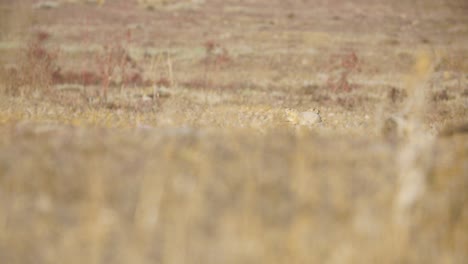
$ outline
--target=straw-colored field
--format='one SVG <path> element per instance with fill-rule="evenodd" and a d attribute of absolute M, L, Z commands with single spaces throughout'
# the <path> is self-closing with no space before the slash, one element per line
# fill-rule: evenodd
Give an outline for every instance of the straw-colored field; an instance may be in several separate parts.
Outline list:
<path fill-rule="evenodd" d="M 160 1 L 0 1 L 0 263 L 317 263 L 467 263 L 468 257 L 468 6 L 464 0 L 429 1 L 312 1 L 172 0 Z"/>

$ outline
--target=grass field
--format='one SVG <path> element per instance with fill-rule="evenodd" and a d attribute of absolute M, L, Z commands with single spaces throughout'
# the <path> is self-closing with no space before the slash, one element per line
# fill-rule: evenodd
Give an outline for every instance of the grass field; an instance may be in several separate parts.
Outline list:
<path fill-rule="evenodd" d="M 388 263 L 466 263 L 468 259 L 468 47 L 468 4 L 464 0 L 391 1 L 356 0 L 352 1 L 188 0 L 145 1 L 23 1 L 0 0 L 0 263 Z"/>

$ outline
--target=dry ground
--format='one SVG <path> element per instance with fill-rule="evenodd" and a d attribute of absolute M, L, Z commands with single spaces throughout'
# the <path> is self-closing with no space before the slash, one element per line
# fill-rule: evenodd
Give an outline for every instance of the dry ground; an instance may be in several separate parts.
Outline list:
<path fill-rule="evenodd" d="M 216 0 L 194 1 L 0 1 L 0 263 L 466 263 L 468 243 L 468 4 L 463 0 L 431 1 L 268 1 Z M 319 109 L 322 122 L 306 127 L 289 122 L 287 108 L 298 113 L 312 108 Z M 103 96 L 106 80 L 110 80 L 107 98 Z"/>

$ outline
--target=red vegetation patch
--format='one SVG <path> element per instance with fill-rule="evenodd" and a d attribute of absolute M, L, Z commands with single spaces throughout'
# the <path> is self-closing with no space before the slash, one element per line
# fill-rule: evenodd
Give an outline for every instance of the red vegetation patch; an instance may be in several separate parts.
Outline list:
<path fill-rule="evenodd" d="M 335 92 L 342 91 L 348 92 L 358 87 L 349 83 L 349 76 L 356 72 L 360 72 L 361 68 L 360 66 L 361 62 L 356 53 L 353 51 L 351 52 L 332 56 L 330 60 L 328 70 L 331 73 L 327 81 L 327 85 L 331 90 Z"/>
<path fill-rule="evenodd" d="M 85 71 L 79 72 L 71 71 L 61 72 L 63 71 L 58 71 L 54 73 L 53 77 L 54 84 L 81 84 L 86 86 L 91 85 L 97 85 L 100 83 L 101 79 L 100 75 L 95 73 L 91 71 Z"/>
<path fill-rule="evenodd" d="M 204 65 L 210 65 L 216 67 L 214 68 L 219 68 L 228 64 L 232 62 L 232 59 L 228 51 L 224 46 L 219 43 L 212 40 L 210 40 L 204 43 L 205 51 L 205 57 L 202 62 L 206 64 Z"/>

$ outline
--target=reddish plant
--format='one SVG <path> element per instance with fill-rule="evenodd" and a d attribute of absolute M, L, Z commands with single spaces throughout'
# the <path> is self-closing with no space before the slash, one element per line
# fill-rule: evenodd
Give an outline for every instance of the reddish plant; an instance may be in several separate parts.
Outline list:
<path fill-rule="evenodd" d="M 332 56 L 330 64 L 329 72 L 333 73 L 329 77 L 327 81 L 327 85 L 333 92 L 342 91 L 349 92 L 354 88 L 349 82 L 349 78 L 352 73 L 358 72 L 361 70 L 360 67 L 361 62 L 355 52 L 350 52 L 350 53 Z"/>
<path fill-rule="evenodd" d="M 122 74 L 122 82 L 126 82 L 125 73 L 125 69 L 127 61 L 128 55 L 125 49 L 120 45 L 111 46 L 105 45 L 103 51 L 97 59 L 98 61 L 99 72 L 100 72 L 102 78 L 101 83 L 101 95 L 106 102 L 107 96 L 112 77 L 116 69 L 119 68 Z"/>
<path fill-rule="evenodd" d="M 226 48 L 224 47 L 219 43 L 218 43 L 211 40 L 206 42 L 205 41 L 204 47 L 205 45 L 205 50 L 206 54 L 205 61 L 207 63 L 213 64 L 215 67 L 219 67 L 227 64 L 232 61 L 232 60 Z"/>
<path fill-rule="evenodd" d="M 128 84 L 140 85 L 144 85 L 145 83 L 145 82 L 140 72 L 134 72 L 129 74 L 128 74 L 126 78 L 127 81 L 125 82 Z"/>
<path fill-rule="evenodd" d="M 215 48 L 218 44 L 211 40 L 210 40 L 206 42 L 205 41 L 204 47 L 205 45 L 205 49 L 207 53 L 208 54 L 212 53 Z"/>
<path fill-rule="evenodd" d="M 101 82 L 101 95 L 106 102 L 107 100 L 107 95 L 111 77 L 115 68 L 116 64 L 114 60 L 114 54 L 112 53 L 116 52 L 110 47 L 106 45 L 103 49 L 103 52 L 97 57 L 99 70 L 102 79 Z"/>
<path fill-rule="evenodd" d="M 203 60 L 205 70 L 204 79 L 205 87 L 211 86 L 212 83 L 209 79 L 209 72 L 216 71 L 232 62 L 231 56 L 229 54 L 228 50 L 219 43 L 212 40 L 210 40 L 204 43 L 205 51 L 205 57 Z"/>
<path fill-rule="evenodd" d="M 36 37 L 38 42 L 43 42 L 47 40 L 51 37 L 49 33 L 44 31 L 39 31 L 38 33 L 37 31 Z"/>
<path fill-rule="evenodd" d="M 46 46 L 46 42 L 50 37 L 49 33 L 40 31 L 33 36 L 23 49 L 20 50 L 20 55 L 16 66 L 8 70 L 8 78 L 6 88 L 6 92 L 15 95 L 29 93 L 34 91 L 49 92 L 54 80 L 54 78 L 60 70 L 57 64 L 57 60 L 59 53 L 59 49 L 52 49 Z"/>
<path fill-rule="evenodd" d="M 171 83 L 170 80 L 164 77 L 162 77 L 158 79 L 155 83 L 155 85 L 159 86 L 170 87 Z"/>
<path fill-rule="evenodd" d="M 211 87 L 213 85 L 211 81 L 204 79 L 192 79 L 182 83 L 184 87 L 198 89 L 202 89 L 207 87 Z"/>
<path fill-rule="evenodd" d="M 105 101 L 106 100 L 110 84 L 117 84 L 117 82 L 111 82 L 112 77 L 118 77 L 122 90 L 128 83 L 142 83 L 141 70 L 136 63 L 131 57 L 128 51 L 128 46 L 131 40 L 131 32 L 127 31 L 125 35 L 125 41 L 115 41 L 116 44 L 112 45 L 105 45 L 102 52 L 97 58 L 97 62 L 100 74 L 102 78 L 101 83 L 101 95 Z M 114 75 L 119 74 L 118 76 Z"/>
<path fill-rule="evenodd" d="M 56 84 L 82 84 L 83 86 L 94 85 L 98 85 L 101 81 L 101 77 L 96 73 L 90 70 L 82 70 L 81 72 L 69 71 L 58 71 L 54 72 L 53 77 L 53 83 Z"/>

